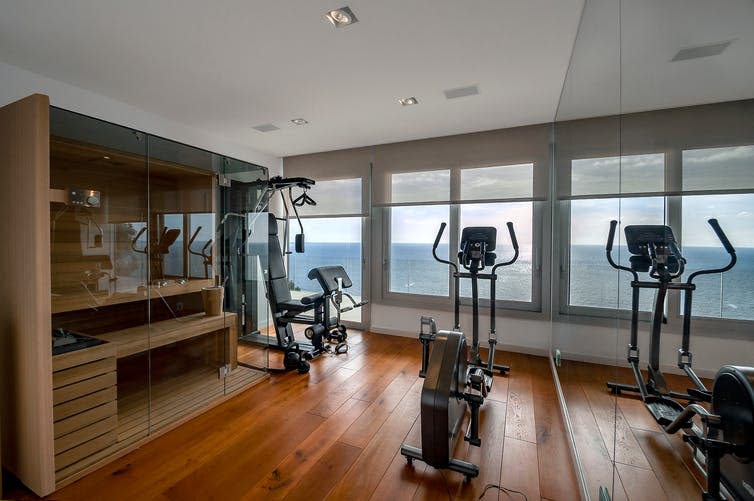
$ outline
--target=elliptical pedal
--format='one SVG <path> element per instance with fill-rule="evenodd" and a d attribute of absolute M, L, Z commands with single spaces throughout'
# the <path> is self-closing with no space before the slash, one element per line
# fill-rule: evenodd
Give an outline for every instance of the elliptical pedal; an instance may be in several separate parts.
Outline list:
<path fill-rule="evenodd" d="M 667 426 L 671 423 L 684 411 L 684 407 L 676 401 L 670 399 L 659 397 L 655 397 L 649 396 L 645 401 L 645 405 L 657 422 L 663 427 Z M 682 426 L 689 429 L 692 425 L 692 421 L 690 420 Z"/>

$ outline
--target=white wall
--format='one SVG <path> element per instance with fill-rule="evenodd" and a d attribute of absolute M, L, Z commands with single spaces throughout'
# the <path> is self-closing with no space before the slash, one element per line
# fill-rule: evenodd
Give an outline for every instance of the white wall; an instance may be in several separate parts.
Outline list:
<path fill-rule="evenodd" d="M 451 330 L 453 326 L 453 312 L 436 310 L 409 308 L 390 306 L 378 303 L 371 303 L 371 331 L 380 333 L 412 337 L 418 337 L 421 316 L 430 316 L 434 318 L 439 330 Z M 508 318 L 498 315 L 496 322 L 496 330 L 499 347 L 508 350 L 539 355 L 546 355 L 549 350 L 549 341 L 551 334 L 551 327 L 549 322 L 514 318 Z M 489 330 L 489 317 L 488 308 L 480 309 L 479 338 L 482 346 L 487 346 L 487 341 Z M 465 334 L 469 343 L 471 342 L 472 314 L 461 312 L 461 329 Z"/>
<path fill-rule="evenodd" d="M 4 105 L 35 93 L 45 94 L 49 96 L 52 105 L 122 125 L 252 163 L 270 168 L 270 176 L 279 175 L 282 171 L 282 158 L 257 151 L 249 147 L 214 135 L 205 131 L 195 129 L 112 99 L 60 81 L 48 78 L 8 64 L 0 62 L 0 106 Z"/>
<path fill-rule="evenodd" d="M 627 366 L 626 350 L 629 340 L 628 321 L 623 321 L 610 327 L 598 326 L 574 322 L 550 322 L 546 320 L 530 320 L 506 317 L 502 312 L 498 312 L 496 327 L 499 346 L 507 350 L 538 355 L 547 355 L 550 349 L 550 337 L 553 349 L 559 349 L 564 359 Z M 723 364 L 754 366 L 754 333 L 748 338 L 740 333 L 724 334 L 696 329 L 692 326 L 691 350 L 694 355 L 693 366 L 701 376 L 712 377 Z M 371 303 L 371 332 L 418 338 L 421 315 L 434 317 L 439 329 L 452 329 L 454 312 L 400 307 L 376 303 Z M 682 373 L 677 367 L 677 351 L 681 342 L 681 334 L 665 329 L 662 334 L 661 355 L 660 360 L 663 371 L 670 373 Z M 647 364 L 649 322 L 641 322 L 639 328 L 639 343 L 642 368 Z M 487 310 L 483 309 L 480 314 L 479 338 L 482 346 L 486 346 L 489 324 Z M 461 312 L 461 327 L 469 343 L 471 340 L 471 314 Z"/>

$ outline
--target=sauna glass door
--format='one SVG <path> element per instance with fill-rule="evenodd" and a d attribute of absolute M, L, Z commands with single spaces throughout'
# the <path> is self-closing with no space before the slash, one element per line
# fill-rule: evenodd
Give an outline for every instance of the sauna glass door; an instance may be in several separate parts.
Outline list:
<path fill-rule="evenodd" d="M 149 289 L 149 261 L 146 251 L 149 220 L 147 142 L 144 133 L 52 107 L 50 114 L 50 214 L 53 381 L 57 389 L 54 401 L 56 478 L 64 478 L 87 467 L 116 450 L 134 443 L 147 436 L 149 429 L 149 310 L 146 306 Z"/>
<path fill-rule="evenodd" d="M 227 317 L 234 314 L 224 311 L 221 304 L 222 288 L 216 287 L 215 258 L 217 254 L 213 231 L 216 222 L 215 197 L 216 174 L 212 171 L 215 154 L 151 135 L 148 139 L 149 153 L 149 208 L 145 247 L 149 263 L 150 371 L 150 428 L 153 432 L 194 412 L 206 402 L 224 395 L 225 368 L 231 363 L 230 350 L 231 337 Z"/>

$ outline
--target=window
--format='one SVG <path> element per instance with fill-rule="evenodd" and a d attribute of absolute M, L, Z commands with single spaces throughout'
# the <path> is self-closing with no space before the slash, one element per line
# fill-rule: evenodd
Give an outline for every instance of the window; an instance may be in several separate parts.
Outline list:
<path fill-rule="evenodd" d="M 623 229 L 626 225 L 639 224 L 664 224 L 665 202 L 663 197 L 639 197 L 635 198 L 583 199 L 570 201 L 570 236 L 568 304 L 576 307 L 617 308 L 630 310 L 632 294 L 630 284 L 632 278 L 629 273 L 613 269 L 606 260 L 605 249 L 611 220 L 617 220 L 621 223 L 616 231 L 613 258 L 619 264 L 629 266 L 629 254 L 624 239 Z M 654 299 L 651 294 L 645 292 L 640 295 L 640 310 L 651 311 Z"/>
<path fill-rule="evenodd" d="M 448 205 L 436 206 L 412 206 L 392 207 L 390 213 L 390 252 L 389 291 L 395 292 L 436 296 L 449 296 L 448 266 L 436 261 L 432 255 L 432 245 L 442 222 L 448 222 L 450 211 Z M 437 249 L 438 256 L 444 259 L 449 259 L 449 233 L 446 229 Z"/>
<path fill-rule="evenodd" d="M 497 262 L 508 261 L 514 254 L 506 224 L 509 221 L 513 223 L 519 246 L 519 256 L 516 262 L 510 266 L 498 268 L 497 274 L 496 295 L 497 300 L 532 302 L 532 283 L 533 279 L 532 266 L 533 261 L 532 248 L 532 239 L 533 201 L 486 204 L 469 204 L 460 206 L 460 230 L 469 226 L 494 226 L 497 230 L 496 248 Z M 479 298 L 490 299 L 490 281 L 480 279 L 478 287 Z M 461 280 L 460 285 L 461 297 L 471 298 L 471 285 L 469 280 Z"/>
<path fill-rule="evenodd" d="M 362 242 L 362 178 L 317 181 L 310 194 L 316 202 L 315 206 L 305 205 L 299 209 L 305 236 L 305 253 L 294 252 L 295 235 L 300 232 L 297 221 L 291 215 L 288 247 L 290 252 L 288 256 L 288 278 L 292 297 L 299 298 L 309 294 L 321 292 L 321 288 L 315 280 L 310 280 L 307 275 L 311 269 L 321 266 L 336 265 L 343 266 L 352 281 L 353 286 L 346 291 L 359 301 L 364 293 L 362 270 L 363 255 Z M 342 319 L 361 323 L 362 308 L 357 308 L 343 315 Z M 346 306 L 351 304 L 347 299 Z"/>
<path fill-rule="evenodd" d="M 754 230 L 754 145 L 676 151 L 677 165 L 666 165 L 665 154 L 659 153 L 628 156 L 572 160 L 570 177 L 570 194 L 565 196 L 570 222 L 566 303 L 572 313 L 582 308 L 618 308 L 628 310 L 631 304 L 630 274 L 613 270 L 606 261 L 604 248 L 611 219 L 619 220 L 621 226 L 617 233 L 613 256 L 624 265 L 628 265 L 628 252 L 623 239 L 622 227 L 631 224 L 667 224 L 673 229 L 687 263 L 684 278 L 696 270 L 724 267 L 730 259 L 707 222 L 711 218 L 716 218 L 736 249 L 738 258 L 737 266 L 725 273 L 696 278 L 692 314 L 699 317 L 754 321 Z M 681 294 L 670 294 L 668 310 L 679 316 L 683 310 Z M 644 291 L 640 304 L 641 311 L 651 311 L 653 295 Z M 677 187 L 668 191 L 664 183 Z"/>
<path fill-rule="evenodd" d="M 613 258 L 622 265 L 629 265 L 629 256 L 623 234 L 624 226 L 636 224 L 665 224 L 666 205 L 664 197 L 647 196 L 649 193 L 664 193 L 665 173 L 665 156 L 661 153 L 612 157 L 576 159 L 571 162 L 569 207 L 570 211 L 569 224 L 568 279 L 566 304 L 571 308 L 631 309 L 631 275 L 614 269 L 606 262 L 605 249 L 611 220 L 619 220 L 619 227 L 616 232 Z M 640 310 L 651 311 L 653 302 L 651 294 L 644 293 L 640 297 Z"/>
<path fill-rule="evenodd" d="M 343 266 L 354 284 L 348 292 L 356 296 L 362 296 L 361 275 L 362 252 L 361 247 L 362 221 L 360 217 L 345 217 L 341 218 L 309 218 L 302 220 L 306 237 L 304 254 L 294 252 L 295 235 L 299 231 L 292 226 L 289 238 L 289 263 L 288 276 L 291 290 L 297 292 L 302 291 L 304 295 L 322 291 L 317 282 L 306 277 L 310 269 L 321 266 L 336 265 Z M 295 220 L 290 223 L 295 225 Z"/>
<path fill-rule="evenodd" d="M 437 254 L 442 258 L 457 262 L 456 256 L 462 229 L 468 226 L 494 226 L 497 230 L 497 263 L 511 258 L 513 251 L 506 223 L 513 222 L 520 248 L 519 259 L 513 266 L 498 269 L 498 281 L 496 287 L 496 299 L 516 308 L 537 309 L 539 301 L 534 292 L 539 285 L 535 278 L 534 249 L 534 163 L 520 163 L 485 167 L 471 167 L 429 171 L 392 173 L 389 178 L 390 194 L 386 218 L 389 223 L 387 254 L 387 283 L 386 292 L 450 298 L 453 294 L 448 266 L 437 262 L 432 255 L 432 245 L 441 223 L 446 223 L 447 227 L 439 244 Z M 490 299 L 490 281 L 479 280 L 479 294 L 482 299 Z M 470 280 L 461 279 L 459 295 L 465 299 L 471 296 Z"/>
<path fill-rule="evenodd" d="M 688 272 L 704 269 L 723 267 L 728 261 L 728 256 L 707 223 L 709 218 L 716 218 L 736 250 L 738 261 L 734 268 L 726 273 L 701 276 L 696 280 L 692 312 L 693 316 L 741 320 L 754 320 L 754 218 L 754 196 L 751 192 L 754 188 L 754 145 L 684 150 L 682 156 L 683 192 L 691 194 L 682 197 L 682 239 L 684 255 L 688 261 L 687 268 Z"/>

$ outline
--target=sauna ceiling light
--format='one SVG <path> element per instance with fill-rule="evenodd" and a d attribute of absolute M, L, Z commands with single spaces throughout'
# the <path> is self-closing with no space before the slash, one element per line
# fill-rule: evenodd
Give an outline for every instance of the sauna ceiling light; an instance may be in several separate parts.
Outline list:
<path fill-rule="evenodd" d="M 332 10 L 328 12 L 325 16 L 328 21 L 329 21 L 337 28 L 343 27 L 358 22 L 358 20 L 348 5 L 339 9 Z"/>
<path fill-rule="evenodd" d="M 699 58 L 718 55 L 724 51 L 734 40 L 727 40 L 729 41 L 719 42 L 698 46 L 683 48 L 678 51 L 671 61 L 679 61 Z"/>
<path fill-rule="evenodd" d="M 303 125 L 308 124 L 308 121 L 303 118 L 295 118 L 290 121 L 296 125 Z"/>
<path fill-rule="evenodd" d="M 398 101 L 402 106 L 406 106 L 418 104 L 418 102 L 417 98 L 413 97 L 405 97 L 407 98 L 402 98 L 398 99 Z"/>

